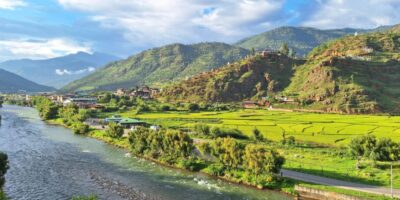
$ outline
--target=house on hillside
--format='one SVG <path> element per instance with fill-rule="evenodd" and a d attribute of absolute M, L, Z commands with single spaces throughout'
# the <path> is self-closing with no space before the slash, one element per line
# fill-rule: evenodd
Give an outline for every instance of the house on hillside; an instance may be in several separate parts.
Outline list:
<path fill-rule="evenodd" d="M 123 118 L 122 119 L 120 115 L 113 115 L 113 116 L 109 118 L 105 118 L 104 121 L 107 123 L 111 123 L 111 122 L 115 123 L 119 123 Z"/>

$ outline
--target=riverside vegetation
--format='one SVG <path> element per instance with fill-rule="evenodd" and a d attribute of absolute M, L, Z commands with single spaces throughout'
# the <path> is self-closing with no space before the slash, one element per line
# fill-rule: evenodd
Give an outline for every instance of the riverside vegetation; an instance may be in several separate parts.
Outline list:
<path fill-rule="evenodd" d="M 0 200 L 5 200 L 7 199 L 5 193 L 3 192 L 3 188 L 5 181 L 5 175 L 9 167 L 8 164 L 8 159 L 7 154 L 0 152 Z"/>
<path fill-rule="evenodd" d="M 44 97 L 34 97 L 33 101 L 43 118 L 53 123 L 57 123 L 75 129 L 86 117 L 96 117 L 103 118 L 114 114 L 141 119 L 149 123 L 161 125 L 164 129 L 158 132 L 144 128 L 132 132 L 128 138 L 122 137 L 123 133 L 122 128 L 113 123 L 108 130 L 95 130 L 85 127 L 82 131 L 73 131 L 78 134 L 86 134 L 123 148 L 130 149 L 133 154 L 167 165 L 190 170 L 204 172 L 231 181 L 262 187 L 275 188 L 291 193 L 296 182 L 274 175 L 280 167 L 333 178 L 376 185 L 389 186 L 389 176 L 390 160 L 397 160 L 393 155 L 398 155 L 398 139 L 391 140 L 382 138 L 384 132 L 373 132 L 378 138 L 364 134 L 370 129 L 360 129 L 364 125 L 376 120 L 376 123 L 390 119 L 394 121 L 389 127 L 396 130 L 399 125 L 394 122 L 399 118 L 384 116 L 355 116 L 330 114 L 297 113 L 256 110 L 241 110 L 234 104 L 207 105 L 187 104 L 161 104 L 155 101 L 144 101 L 140 99 L 131 99 L 107 94 L 101 101 L 106 107 L 101 111 L 80 110 L 73 106 L 59 107 Z M 356 119 L 357 123 L 348 124 L 345 132 L 339 133 L 333 128 L 337 125 L 342 125 L 349 117 Z M 380 196 L 341 190 L 339 192 L 359 196 L 369 199 L 386 199 Z M 336 188 L 311 184 L 306 186 L 338 192 Z M 365 146 L 366 137 L 373 138 L 367 141 L 374 141 L 366 150 Z M 395 175 L 394 180 L 395 187 L 400 187 L 400 179 Z M 400 173 L 400 165 L 394 164 L 394 174 Z M 315 132 L 303 130 L 323 130 L 325 126 L 332 129 L 325 128 L 326 132 Z M 360 149 L 361 154 L 355 154 L 353 149 Z M 379 130 L 381 125 L 377 124 L 372 130 Z"/>

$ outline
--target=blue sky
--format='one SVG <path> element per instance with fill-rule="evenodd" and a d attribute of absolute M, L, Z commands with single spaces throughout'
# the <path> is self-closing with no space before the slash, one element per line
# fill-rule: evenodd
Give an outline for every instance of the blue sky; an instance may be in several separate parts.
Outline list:
<path fill-rule="evenodd" d="M 349 27 L 360 28 L 372 28 L 382 25 L 390 25 L 400 23 L 400 0 L 219 0 L 159 0 L 155 1 L 143 0 L 0 0 L 0 61 L 11 59 L 25 58 L 42 59 L 60 56 L 80 51 L 93 52 L 104 52 L 123 57 L 128 56 L 146 49 L 177 42 L 187 44 L 205 41 L 218 41 L 231 43 L 246 37 L 281 26 L 306 26 L 324 29 Z"/>

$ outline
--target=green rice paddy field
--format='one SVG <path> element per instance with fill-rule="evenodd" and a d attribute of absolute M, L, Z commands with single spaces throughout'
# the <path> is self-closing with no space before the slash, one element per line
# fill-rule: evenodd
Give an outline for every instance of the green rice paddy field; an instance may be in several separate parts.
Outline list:
<path fill-rule="evenodd" d="M 282 140 L 282 135 L 290 136 L 294 136 L 297 141 L 309 142 L 337 146 L 344 146 L 350 141 L 352 137 L 369 133 L 376 135 L 378 137 L 388 137 L 398 142 L 400 141 L 400 117 L 388 116 L 356 115 L 322 114 L 312 113 L 290 112 L 271 111 L 261 110 L 241 110 L 232 112 L 200 112 L 196 113 L 176 112 L 154 113 L 146 113 L 137 115 L 128 112 L 122 115 L 131 117 L 138 118 L 167 127 L 185 127 L 190 128 L 197 123 L 209 124 L 211 126 L 217 126 L 235 128 L 241 130 L 245 134 L 250 135 L 252 131 L 255 127 L 261 131 L 265 137 L 276 142 Z"/>
<path fill-rule="evenodd" d="M 360 170 L 355 170 L 356 160 L 347 154 L 347 145 L 353 137 L 369 133 L 381 137 L 388 137 L 395 141 L 400 142 L 400 117 L 392 116 L 354 115 L 325 114 L 298 112 L 290 112 L 259 110 L 241 110 L 231 112 L 226 111 L 222 112 L 197 112 L 193 113 L 185 112 L 177 112 L 145 113 L 136 115 L 134 112 L 128 112 L 122 113 L 123 116 L 141 119 L 147 122 L 169 127 L 192 128 L 195 124 L 200 123 L 216 126 L 234 128 L 240 129 L 245 134 L 250 136 L 255 127 L 261 131 L 264 136 L 269 140 L 276 141 L 281 141 L 283 133 L 287 136 L 294 136 L 298 144 L 294 146 L 280 145 L 279 142 L 268 145 L 273 145 L 284 155 L 286 160 L 284 168 L 349 181 L 390 187 L 390 162 L 380 162 L 374 163 L 368 160 L 362 160 Z M 394 186 L 400 189 L 400 163 L 395 163 L 394 170 Z"/>

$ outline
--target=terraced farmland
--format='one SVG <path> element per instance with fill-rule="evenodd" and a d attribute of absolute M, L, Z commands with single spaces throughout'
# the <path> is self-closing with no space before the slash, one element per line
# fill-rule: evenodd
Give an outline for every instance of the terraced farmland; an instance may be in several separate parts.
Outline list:
<path fill-rule="evenodd" d="M 246 134 L 250 135 L 252 130 L 256 127 L 270 140 L 278 141 L 282 139 L 282 135 L 293 136 L 299 141 L 310 142 L 339 146 L 347 144 L 352 137 L 369 133 L 381 137 L 389 137 L 396 141 L 400 141 L 400 117 L 388 116 L 354 115 L 320 114 L 312 113 L 286 112 L 259 110 L 242 110 L 233 112 L 210 112 L 188 113 L 177 112 L 155 113 L 148 113 L 137 115 L 130 113 L 125 113 L 124 116 L 139 118 L 168 127 L 174 126 L 191 128 L 194 124 L 199 123 L 209 124 L 211 126 L 220 126 L 234 128 L 238 128 Z"/>

